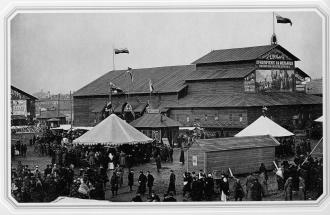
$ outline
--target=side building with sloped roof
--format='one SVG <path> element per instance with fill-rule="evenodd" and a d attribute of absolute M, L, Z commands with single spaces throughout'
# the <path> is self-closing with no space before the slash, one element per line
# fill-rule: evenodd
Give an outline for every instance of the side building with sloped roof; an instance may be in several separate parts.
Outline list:
<path fill-rule="evenodd" d="M 196 126 L 204 128 L 213 136 L 232 136 L 258 118 L 262 113 L 263 107 L 267 107 L 266 115 L 279 124 L 291 130 L 304 128 L 310 125 L 312 120 L 322 115 L 322 98 L 312 95 L 306 94 L 304 84 L 310 77 L 294 65 L 299 59 L 279 44 L 270 45 L 219 50 L 212 51 L 189 65 L 135 69 L 131 69 L 132 79 L 126 70 L 111 71 L 80 89 L 74 95 L 74 125 L 87 126 L 95 125 L 106 116 L 107 104 L 112 100 L 112 111 L 129 121 L 129 122 L 143 115 L 148 108 L 156 109 L 185 126 L 189 127 Z M 150 82 L 154 90 L 150 94 Z M 110 92 L 110 82 L 112 87 Z"/>

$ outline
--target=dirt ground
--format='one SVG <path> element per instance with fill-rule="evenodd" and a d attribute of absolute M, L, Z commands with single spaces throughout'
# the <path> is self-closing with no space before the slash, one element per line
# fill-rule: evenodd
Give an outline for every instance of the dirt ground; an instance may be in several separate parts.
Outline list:
<path fill-rule="evenodd" d="M 137 187 L 137 181 L 139 174 L 140 169 L 145 173 L 149 170 L 155 179 L 153 191 L 154 190 L 160 197 L 162 201 L 164 194 L 167 191 L 170 173 L 170 170 L 173 170 L 176 176 L 176 187 L 177 195 L 174 197 L 179 201 L 185 201 L 182 196 L 183 180 L 183 174 L 186 169 L 186 165 L 182 165 L 179 161 L 180 151 L 179 149 L 174 149 L 173 163 L 162 163 L 162 168 L 160 172 L 161 173 L 157 173 L 156 165 L 153 160 L 149 163 L 138 166 L 133 166 L 134 174 L 134 183 L 133 190 L 131 193 L 127 184 L 127 177 L 128 169 L 124 169 L 124 181 L 123 186 L 118 189 L 118 196 L 112 197 L 109 184 L 107 184 L 106 199 L 115 202 L 125 202 L 130 201 L 136 195 Z M 28 141 L 31 135 L 24 135 L 21 139 L 27 143 L 28 143 L 28 149 L 26 157 L 15 157 L 12 161 L 12 166 L 14 169 L 17 165 L 17 161 L 22 161 L 22 164 L 27 165 L 32 169 L 37 164 L 41 170 L 45 169 L 47 164 L 51 164 L 51 158 L 46 156 L 40 157 L 34 151 L 34 147 L 29 145 Z M 268 189 L 268 195 L 262 199 L 268 201 L 284 201 L 284 192 L 277 192 L 277 185 L 276 178 L 274 172 L 269 172 Z M 322 156 L 322 148 L 320 144 L 315 153 L 316 157 Z M 241 183 L 245 190 L 246 177 L 237 177 L 241 179 Z M 219 201 L 220 199 L 219 195 L 215 195 L 213 199 L 215 201 Z M 234 180 L 230 179 L 230 188 L 232 188 Z M 142 196 L 143 201 L 147 201 L 147 196 Z M 230 201 L 234 201 L 232 194 L 229 198 Z M 108 172 L 109 178 L 110 178 L 112 172 Z M 313 145 L 318 141 L 313 141 L 312 147 Z M 78 169 L 76 169 L 76 173 L 78 174 Z M 14 139 L 18 137 L 13 136 Z M 247 199 L 243 199 L 243 201 Z"/>

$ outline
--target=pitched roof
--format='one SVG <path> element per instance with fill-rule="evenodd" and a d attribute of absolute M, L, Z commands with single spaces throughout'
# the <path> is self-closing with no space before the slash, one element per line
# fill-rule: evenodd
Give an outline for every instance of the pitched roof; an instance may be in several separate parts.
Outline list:
<path fill-rule="evenodd" d="M 162 115 L 158 113 L 152 114 L 154 113 L 146 113 L 141 117 L 131 122 L 130 125 L 137 128 L 161 128 L 174 127 L 178 127 L 182 126 L 181 123 L 178 122 L 166 116 Z"/>
<path fill-rule="evenodd" d="M 37 100 L 39 99 L 34 96 L 16 87 L 12 85 L 11 84 L 11 89 L 16 91 L 22 94 L 23 94 L 31 99 L 36 100 Z"/>
<path fill-rule="evenodd" d="M 295 60 L 299 60 L 298 58 L 293 55 L 281 46 L 277 44 L 278 45 L 271 45 L 257 46 L 240 48 L 226 49 L 218 50 L 214 50 L 193 62 L 192 64 L 199 64 L 216 63 L 220 63 L 238 61 L 243 61 L 254 60 L 261 56 L 262 55 L 267 53 L 275 48 L 278 48 L 283 51 Z"/>
<path fill-rule="evenodd" d="M 42 111 L 39 116 L 36 117 L 39 119 L 44 119 L 59 118 L 65 118 L 66 116 L 60 112 L 59 114 L 58 111 Z"/>
<path fill-rule="evenodd" d="M 190 77 L 185 80 L 188 81 L 197 80 L 224 79 L 228 79 L 243 78 L 255 70 L 255 65 L 238 65 L 234 67 L 226 67 L 214 70 L 196 70 L 195 72 L 191 73 Z"/>
<path fill-rule="evenodd" d="M 288 105 L 295 105 L 318 104 L 322 104 L 322 99 L 321 97 L 298 92 L 271 92 L 267 93 L 245 93 L 213 95 L 189 95 L 181 99 L 175 103 L 167 103 L 161 104 L 162 107 L 175 108 L 203 107 L 242 107 L 265 106 Z"/>
<path fill-rule="evenodd" d="M 268 147 L 272 147 L 280 145 L 278 141 L 274 138 L 268 135 L 263 135 L 265 136 L 261 136 L 239 137 L 220 138 L 210 139 L 198 139 L 197 142 L 197 146 L 194 147 L 200 147 L 204 151 L 210 152 L 213 151 L 226 151 L 231 150 L 246 149 L 255 148 Z"/>
<path fill-rule="evenodd" d="M 309 77 L 310 79 L 310 76 L 298 67 L 296 67 L 295 70 L 295 72 L 302 76 L 304 78 Z"/>
<path fill-rule="evenodd" d="M 123 90 L 127 92 L 130 87 L 129 94 L 140 93 L 149 93 L 149 79 L 151 80 L 154 88 L 156 92 L 160 93 L 167 92 L 178 92 L 185 87 L 185 79 L 189 77 L 192 72 L 195 71 L 195 65 L 182 65 L 180 66 L 172 66 L 149 68 L 136 69 L 132 69 L 131 71 L 133 75 L 133 82 L 134 83 L 130 84 L 130 79 L 127 73 L 127 70 L 117 70 L 109 72 L 80 89 L 74 93 L 74 96 L 81 96 L 104 95 L 108 95 L 109 85 L 110 81 Z"/>

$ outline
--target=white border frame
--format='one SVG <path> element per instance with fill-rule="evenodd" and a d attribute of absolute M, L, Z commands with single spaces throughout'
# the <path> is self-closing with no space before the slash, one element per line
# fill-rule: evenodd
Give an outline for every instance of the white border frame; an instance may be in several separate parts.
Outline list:
<path fill-rule="evenodd" d="M 161 209 L 166 209 L 168 213 L 178 212 L 201 213 L 209 212 L 252 213 L 260 212 L 267 213 L 300 213 L 303 211 L 310 213 L 314 212 L 319 213 L 329 208 L 329 196 L 330 190 L 329 183 L 329 151 L 330 147 L 327 146 L 328 132 L 328 121 L 329 117 L 326 110 L 329 106 L 330 97 L 328 93 L 329 89 L 329 13 L 329 5 L 322 1 L 282 1 L 270 2 L 258 0 L 259 1 L 244 1 L 244 3 L 236 1 L 208 1 L 200 2 L 182 1 L 178 2 L 140 1 L 127 1 L 95 2 L 82 1 L 78 2 L 29 2 L 9 3 L 1 13 L 1 18 L 3 22 L 4 34 L 1 36 L 4 53 L 0 54 L 4 67 L 4 73 L 0 80 L 4 87 L 1 90 L 4 105 L 1 108 L 1 112 L 0 121 L 3 122 L 1 133 L 4 137 L 1 151 L 4 158 L 0 172 L 4 177 L 1 177 L 1 206 L 5 206 L 9 211 L 17 213 L 74 213 L 78 211 L 81 214 L 86 213 L 96 213 L 113 211 L 120 212 L 147 213 L 146 209 L 158 210 Z M 323 84 L 323 109 L 324 117 L 323 132 L 324 136 L 323 147 L 324 169 L 324 194 L 316 201 L 294 201 L 290 202 L 276 201 L 265 201 L 260 203 L 252 202 L 227 202 L 225 203 L 211 202 L 149 203 L 139 203 L 141 204 L 127 202 L 123 203 L 116 202 L 105 205 L 83 205 L 79 204 L 71 205 L 56 205 L 49 203 L 16 203 L 10 195 L 10 152 L 7 151 L 10 145 L 10 132 L 8 128 L 10 121 L 9 103 L 10 89 L 10 20 L 18 13 L 32 13 L 36 12 L 49 13 L 83 13 L 98 12 L 102 13 L 115 12 L 131 12 L 137 10 L 140 12 L 152 12 L 156 11 L 160 12 L 171 11 L 179 12 L 190 11 L 236 11 L 299 11 L 314 11 L 318 13 L 322 19 L 323 61 L 322 70 Z"/>

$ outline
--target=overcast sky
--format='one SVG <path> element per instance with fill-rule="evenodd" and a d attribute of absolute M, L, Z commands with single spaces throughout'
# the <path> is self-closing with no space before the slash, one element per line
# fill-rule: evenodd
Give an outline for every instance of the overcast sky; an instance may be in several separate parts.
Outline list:
<path fill-rule="evenodd" d="M 133 68 L 140 68 L 189 64 L 200 57 L 212 50 L 263 45 L 270 44 L 270 38 L 272 34 L 272 12 L 255 13 L 193 12 L 131 13 L 109 13 L 89 14 L 85 13 L 67 14 L 19 14 L 11 22 L 11 72 L 12 84 L 32 94 L 42 89 L 54 93 L 67 93 L 71 90 L 75 91 L 104 74 L 112 69 L 112 48 L 129 48 L 130 54 L 116 55 L 115 64 L 116 69 Z M 320 78 L 322 74 L 322 32 L 321 19 L 315 12 L 276 12 L 282 16 L 290 18 L 293 23 L 292 27 L 288 24 L 275 24 L 279 44 L 298 57 L 301 61 L 295 64 L 313 78 Z"/>

